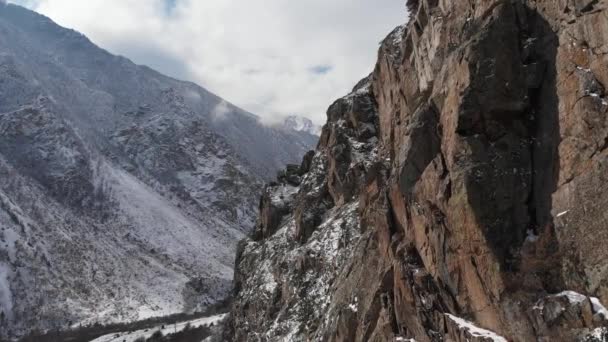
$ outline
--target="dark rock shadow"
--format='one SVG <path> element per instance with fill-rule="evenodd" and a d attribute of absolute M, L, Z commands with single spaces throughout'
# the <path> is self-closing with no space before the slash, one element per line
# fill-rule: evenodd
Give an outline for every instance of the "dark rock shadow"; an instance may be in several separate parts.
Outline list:
<path fill-rule="evenodd" d="M 473 47 L 473 53 L 478 56 L 469 62 L 473 75 L 472 85 L 465 97 L 459 120 L 459 131 L 471 149 L 471 166 L 465 175 L 469 202 L 473 209 L 480 225 L 484 226 L 484 234 L 493 252 L 506 271 L 517 271 L 520 248 L 529 234 L 539 234 L 552 225 L 551 206 L 551 196 L 556 188 L 559 170 L 558 145 L 560 140 L 559 129 L 556 61 L 558 38 L 546 20 L 537 12 L 516 2 L 495 10 L 502 12 L 490 24 Z"/>

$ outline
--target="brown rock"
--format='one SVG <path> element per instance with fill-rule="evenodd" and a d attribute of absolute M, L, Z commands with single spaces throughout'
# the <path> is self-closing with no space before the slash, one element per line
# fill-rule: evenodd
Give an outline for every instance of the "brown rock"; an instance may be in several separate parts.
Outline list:
<path fill-rule="evenodd" d="M 596 341 L 603 332 L 596 329 L 607 324 L 600 303 L 608 303 L 608 261 L 606 211 L 608 204 L 607 155 L 608 9 L 607 1 L 445 1 L 407 1 L 412 16 L 408 25 L 396 29 L 382 42 L 374 72 L 328 109 L 328 119 L 316 153 L 302 164 L 302 184 L 293 209 L 276 232 L 239 256 L 238 276 L 240 287 L 260 281 L 256 266 L 270 263 L 281 266 L 282 296 L 270 307 L 281 313 L 272 321 L 255 320 L 262 313 L 243 310 L 243 304 L 258 299 L 249 292 L 237 291 L 233 313 L 235 340 L 244 341 L 253 334 L 310 341 L 392 341 L 398 338 L 424 341 Z M 257 249 L 273 250 L 266 254 L 256 253 Z"/>

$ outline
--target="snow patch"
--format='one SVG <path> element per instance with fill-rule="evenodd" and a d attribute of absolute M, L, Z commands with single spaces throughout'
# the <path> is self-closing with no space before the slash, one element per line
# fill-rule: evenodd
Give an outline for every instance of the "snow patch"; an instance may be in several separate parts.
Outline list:
<path fill-rule="evenodd" d="M 537 241 L 539 238 L 539 236 L 534 234 L 534 231 L 528 228 L 527 233 L 526 241 L 533 243 Z"/>
<path fill-rule="evenodd" d="M 193 328 L 197 328 L 203 326 L 209 326 L 217 323 L 223 320 L 226 316 L 226 314 L 219 315 L 208 317 L 182 322 L 175 324 L 165 324 L 152 328 L 139 330 L 131 332 L 124 332 L 108 334 L 91 341 L 92 342 L 133 342 L 140 338 L 148 339 L 159 330 L 164 335 L 170 334 L 183 331 L 188 325 Z"/>
<path fill-rule="evenodd" d="M 564 291 L 555 295 L 555 297 L 566 297 L 571 304 L 577 304 L 582 302 L 588 298 L 586 296 L 576 292 L 572 291 Z"/>
<path fill-rule="evenodd" d="M 395 45 L 399 45 L 402 43 L 406 27 L 406 25 L 401 25 L 397 27 L 393 40 L 393 44 Z"/>
<path fill-rule="evenodd" d="M 598 298 L 594 297 L 590 297 L 590 300 L 592 304 L 594 314 L 597 314 L 601 316 L 603 320 L 608 320 L 608 311 L 603 305 Z"/>
<path fill-rule="evenodd" d="M 446 317 L 455 323 L 461 330 L 465 330 L 469 334 L 474 337 L 479 337 L 486 338 L 490 339 L 495 342 L 508 342 L 504 337 L 500 336 L 493 332 L 489 330 L 483 329 L 478 327 L 472 323 L 456 316 L 446 313 Z"/>
<path fill-rule="evenodd" d="M 597 339 L 598 341 L 602 341 L 605 335 L 606 336 L 608 333 L 608 328 L 604 327 L 600 327 L 591 331 L 591 333 L 587 336 Z"/>
<path fill-rule="evenodd" d="M 357 313 L 358 311 L 358 299 L 356 296 L 354 299 L 354 302 L 348 305 L 349 309 L 354 312 Z"/>
<path fill-rule="evenodd" d="M 274 187 L 271 198 L 271 202 L 276 206 L 282 207 L 286 205 L 286 202 L 290 201 L 299 191 L 299 187 L 295 187 L 287 184 L 284 184 L 279 187 Z"/>

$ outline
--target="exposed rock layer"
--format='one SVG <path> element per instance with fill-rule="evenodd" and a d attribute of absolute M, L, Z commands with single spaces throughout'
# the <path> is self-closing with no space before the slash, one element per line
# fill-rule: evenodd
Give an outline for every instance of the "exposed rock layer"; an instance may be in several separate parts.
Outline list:
<path fill-rule="evenodd" d="M 414 339 L 418 341 L 606 341 L 608 290 L 608 259 L 606 218 L 608 107 L 604 85 L 608 83 L 608 5 L 606 1 L 461 1 L 425 0 L 407 2 L 412 15 L 408 25 L 395 29 L 382 43 L 375 71 L 356 86 L 352 93 L 333 104 L 309 170 L 299 170 L 304 174 L 298 190 L 282 181 L 267 188 L 266 199 L 290 190 L 280 207 L 263 199 L 256 241 L 244 241 L 239 251 L 236 272 L 236 296 L 231 319 L 231 338 L 237 341 L 385 341 Z"/>

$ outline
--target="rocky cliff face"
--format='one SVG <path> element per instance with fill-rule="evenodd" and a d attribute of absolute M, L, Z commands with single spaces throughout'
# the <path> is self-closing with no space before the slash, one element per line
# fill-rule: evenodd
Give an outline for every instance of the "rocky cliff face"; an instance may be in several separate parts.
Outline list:
<path fill-rule="evenodd" d="M 236 294 L 228 337 L 238 341 L 608 341 L 608 312 L 602 303 L 608 303 L 608 226 L 606 222 L 608 106 L 604 85 L 608 83 L 608 2 L 600 0 L 528 1 L 478 1 L 410 0 L 407 4 L 412 16 L 408 24 L 397 28 L 382 42 L 375 70 L 348 95 L 332 104 L 317 150 L 307 155 L 301 167 L 290 166 L 282 178 L 268 186 L 260 203 L 260 218 L 253 238 L 243 242 L 238 251 L 235 280 Z"/>
<path fill-rule="evenodd" d="M 79 33 L 58 26 L 47 18 L 17 6 L 0 2 L 0 339 L 21 335 L 34 329 L 66 329 L 71 326 L 133 320 L 201 309 L 228 296 L 231 287 L 236 243 L 254 227 L 257 199 L 269 174 L 276 174 L 280 165 L 299 160 L 319 139 L 307 133 L 264 126 L 257 117 L 238 108 L 194 84 L 175 80 L 100 49 Z"/>

